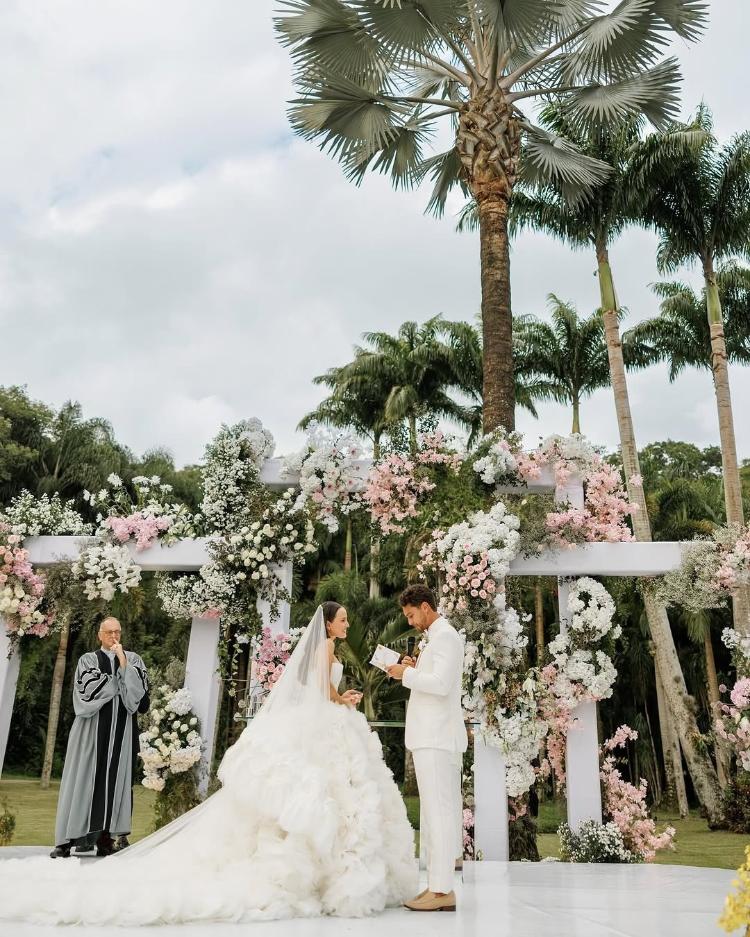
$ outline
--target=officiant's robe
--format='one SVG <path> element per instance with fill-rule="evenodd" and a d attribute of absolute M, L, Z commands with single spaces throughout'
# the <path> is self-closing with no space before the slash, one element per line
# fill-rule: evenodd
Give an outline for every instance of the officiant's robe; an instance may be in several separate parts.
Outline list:
<path fill-rule="evenodd" d="M 127 666 L 122 669 L 116 656 L 101 649 L 83 655 L 78 662 L 73 683 L 73 701 L 75 716 L 68 741 L 57 811 L 55 845 L 72 842 L 105 830 L 114 836 L 130 833 L 132 813 L 132 788 L 139 745 L 137 713 L 147 711 L 149 703 L 147 672 L 142 659 L 132 651 L 125 651 Z"/>

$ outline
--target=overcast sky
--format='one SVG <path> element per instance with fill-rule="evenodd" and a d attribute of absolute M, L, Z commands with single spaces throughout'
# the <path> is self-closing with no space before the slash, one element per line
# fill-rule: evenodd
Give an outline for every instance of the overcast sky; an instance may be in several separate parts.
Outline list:
<path fill-rule="evenodd" d="M 138 453 L 159 444 L 170 448 L 179 464 L 196 460 L 221 423 L 258 415 L 275 435 L 279 451 L 289 451 L 302 441 L 293 428 L 322 395 L 310 378 L 344 361 L 364 330 L 394 330 L 406 319 L 423 320 L 439 312 L 452 319 L 473 319 L 480 303 L 477 236 L 454 234 L 455 219 L 424 217 L 426 192 L 394 193 L 386 180 L 372 176 L 360 189 L 347 182 L 336 163 L 289 132 L 285 111 L 291 92 L 288 54 L 274 41 L 271 0 L 34 0 L 5 0 L 0 8 L 0 118 L 4 137 L 0 162 L 0 384 L 25 384 L 33 397 L 58 405 L 71 398 L 81 401 L 86 415 L 107 417 L 121 440 Z M 747 0 L 714 0 L 710 30 L 700 45 L 677 47 L 684 69 L 683 114 L 705 99 L 712 106 L 721 139 L 749 126 L 747 99 Z M 719 442 L 715 406 L 709 372 L 690 373 L 669 386 L 663 367 L 630 378 L 631 396 L 639 444 L 671 436 L 704 445 Z M 523 235 L 512 248 L 513 310 L 543 316 L 552 290 L 587 314 L 599 302 L 593 259 L 539 235 Z M 630 309 L 630 323 L 654 314 L 657 306 L 648 284 L 657 279 L 654 236 L 633 230 L 612 248 L 612 261 L 621 302 Z M 582 428 L 596 443 L 617 444 L 611 392 L 602 390 L 583 404 Z M 733 369 L 732 388 L 740 454 L 750 457 L 750 369 Z M 545 404 L 537 422 L 521 413 L 518 423 L 529 439 L 570 428 L 566 408 Z"/>

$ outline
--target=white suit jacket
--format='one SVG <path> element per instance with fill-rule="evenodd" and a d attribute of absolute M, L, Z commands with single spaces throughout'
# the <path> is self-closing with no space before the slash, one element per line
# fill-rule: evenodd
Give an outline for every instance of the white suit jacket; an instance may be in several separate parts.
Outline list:
<path fill-rule="evenodd" d="M 410 751 L 423 748 L 441 749 L 456 753 L 464 752 L 467 747 L 467 736 L 461 704 L 464 642 L 458 633 L 444 617 L 438 617 L 427 630 L 428 641 L 419 656 L 415 667 L 406 669 L 403 676 L 403 685 L 411 691 L 406 713 L 405 744 Z"/>

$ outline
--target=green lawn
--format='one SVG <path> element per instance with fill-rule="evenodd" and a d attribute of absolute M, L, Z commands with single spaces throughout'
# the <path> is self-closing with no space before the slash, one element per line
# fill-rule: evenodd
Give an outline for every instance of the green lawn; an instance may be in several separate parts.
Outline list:
<path fill-rule="evenodd" d="M 4 775 L 0 783 L 0 802 L 6 798 L 10 808 L 16 815 L 17 825 L 12 845 L 53 845 L 56 807 L 59 788 L 59 780 L 53 781 L 48 790 L 41 790 L 38 780 L 34 780 Z M 150 831 L 152 823 L 152 812 L 155 793 L 137 784 L 134 790 L 134 805 L 133 828 L 131 842 L 143 837 Z"/>
<path fill-rule="evenodd" d="M 750 842 L 750 836 L 719 831 L 710 831 L 706 823 L 696 811 L 683 820 L 668 813 L 656 813 L 658 831 L 669 825 L 676 829 L 675 850 L 661 850 L 654 861 L 660 864 L 683 865 L 736 869 L 743 863 L 745 846 Z M 559 842 L 556 832 L 558 825 L 565 818 L 564 804 L 549 801 L 540 805 L 538 824 L 539 831 L 538 846 L 542 858 L 559 855 Z"/>
<path fill-rule="evenodd" d="M 658 827 L 673 826 L 677 831 L 675 851 L 660 852 L 655 861 L 659 863 L 737 869 L 743 860 L 745 847 L 750 840 L 747 836 L 723 832 L 709 831 L 704 820 L 695 813 L 685 820 L 665 815 L 658 815 Z M 0 780 L 0 801 L 6 799 L 18 819 L 13 845 L 52 845 L 59 781 L 54 781 L 47 791 L 41 790 L 37 781 L 29 778 L 8 776 Z M 557 856 L 559 843 L 555 830 L 564 816 L 564 805 L 546 801 L 540 806 L 538 846 L 542 857 Z M 135 801 L 132 842 L 150 832 L 154 793 L 137 784 L 135 791 Z M 419 826 L 419 798 L 405 797 L 408 816 L 415 829 Z"/>

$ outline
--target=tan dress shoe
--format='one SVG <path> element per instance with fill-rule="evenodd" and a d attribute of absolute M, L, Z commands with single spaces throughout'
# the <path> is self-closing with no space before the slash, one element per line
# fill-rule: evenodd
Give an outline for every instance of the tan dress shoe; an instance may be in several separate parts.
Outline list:
<path fill-rule="evenodd" d="M 451 892 L 444 895 L 436 895 L 428 891 L 426 893 L 404 904 L 405 907 L 411 910 L 428 912 L 437 911 L 442 911 L 455 912 L 456 908 L 455 892 Z"/>

